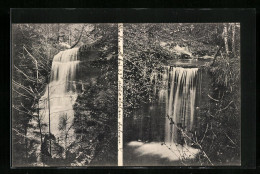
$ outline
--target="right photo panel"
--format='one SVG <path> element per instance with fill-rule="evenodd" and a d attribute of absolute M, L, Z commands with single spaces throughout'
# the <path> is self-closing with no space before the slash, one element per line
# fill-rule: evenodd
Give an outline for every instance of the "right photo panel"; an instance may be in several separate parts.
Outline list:
<path fill-rule="evenodd" d="M 125 23 L 123 28 L 124 72 L 123 76 L 124 80 L 123 131 L 123 166 L 232 166 L 241 165 L 241 135 L 240 94 L 240 23 Z"/>

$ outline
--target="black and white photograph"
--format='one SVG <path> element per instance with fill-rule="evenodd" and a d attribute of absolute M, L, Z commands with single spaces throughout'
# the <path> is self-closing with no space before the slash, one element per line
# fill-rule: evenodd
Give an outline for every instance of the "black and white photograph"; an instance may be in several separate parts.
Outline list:
<path fill-rule="evenodd" d="M 117 24 L 109 23 L 14 23 L 11 25 L 12 81 L 11 91 L 12 97 L 11 133 L 12 167 L 47 167 L 94 166 L 117 166 L 117 77 L 118 65 L 117 61 L 118 57 L 118 29 Z"/>
<path fill-rule="evenodd" d="M 124 110 L 123 133 L 123 160 L 124 166 L 241 166 L 241 148 L 240 71 L 240 23 L 125 23 L 123 28 L 124 32 L 123 42 L 124 54 Z"/>
<path fill-rule="evenodd" d="M 8 171 L 16 172 L 26 170 L 30 171 L 57 170 L 66 172 L 71 169 L 83 172 L 102 168 L 107 173 L 115 169 L 146 169 L 150 170 L 157 169 L 240 169 L 255 167 L 255 86 L 255 9 L 181 9 L 159 8 L 154 9 L 144 8 L 139 9 L 79 8 L 44 8 L 22 9 L 10 8 L 8 13 L 10 25 L 8 45 L 4 44 L 5 48 L 9 47 L 9 76 L 2 74 L 2 80 L 9 79 L 9 93 L 2 92 L 4 104 L 8 105 L 6 98 L 10 99 L 8 111 L 9 117 L 2 113 L 3 134 L 7 139 L 2 143 L 4 152 L 1 156 L 9 159 Z M 4 82 L 2 87 L 8 86 Z M 8 165 L 6 161 L 3 165 Z"/>

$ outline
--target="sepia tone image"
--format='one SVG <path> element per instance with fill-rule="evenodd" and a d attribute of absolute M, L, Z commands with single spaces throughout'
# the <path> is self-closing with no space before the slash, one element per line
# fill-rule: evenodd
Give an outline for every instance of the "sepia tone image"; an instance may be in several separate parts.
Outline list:
<path fill-rule="evenodd" d="M 241 153 L 240 82 L 240 23 L 153 23 L 131 24 L 124 24 L 124 95 L 123 158 L 124 166 L 228 166 L 241 164 Z"/>
<path fill-rule="evenodd" d="M 75 24 L 71 23 L 33 24 L 12 24 L 12 119 L 11 135 L 12 141 L 12 167 L 21 167 L 42 166 L 46 167 L 57 166 L 100 166 L 117 165 L 117 50 L 118 52 L 117 24 L 85 24 L 79 23 Z"/>
<path fill-rule="evenodd" d="M 240 23 L 122 23 L 118 24 L 106 23 L 18 23 L 12 25 L 11 35 L 12 71 L 11 152 L 12 167 L 47 167 L 96 166 L 236 166 L 241 164 L 240 54 Z"/>

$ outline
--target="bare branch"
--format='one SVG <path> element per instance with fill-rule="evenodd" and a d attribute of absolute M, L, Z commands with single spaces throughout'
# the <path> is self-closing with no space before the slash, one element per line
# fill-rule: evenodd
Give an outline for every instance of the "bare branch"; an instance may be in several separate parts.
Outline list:
<path fill-rule="evenodd" d="M 32 140 L 38 142 L 36 143 L 40 143 L 41 142 L 36 139 L 29 137 L 26 136 L 21 133 L 17 130 L 13 128 L 11 129 L 16 132 L 16 134 L 25 138 L 29 140 Z"/>
<path fill-rule="evenodd" d="M 85 25 L 83 25 L 82 28 L 81 33 L 78 39 L 74 45 L 70 47 L 70 49 L 74 48 L 79 42 L 82 36 L 84 29 Z"/>
<path fill-rule="evenodd" d="M 227 133 L 224 132 L 224 133 L 226 136 L 231 142 L 233 144 L 236 146 L 237 146 L 234 142 L 227 134 Z"/>
<path fill-rule="evenodd" d="M 36 80 L 30 77 L 24 73 L 24 72 L 14 65 L 14 66 L 17 70 L 18 71 L 26 77 L 29 81 L 36 82 Z"/>
<path fill-rule="evenodd" d="M 31 116 L 35 116 L 34 115 L 28 112 L 23 111 L 13 105 L 12 107 L 18 111 L 26 114 Z"/>
<path fill-rule="evenodd" d="M 208 123 L 207 126 L 202 139 L 201 139 L 200 143 L 202 143 L 208 130 Z"/>
<path fill-rule="evenodd" d="M 29 94 L 34 97 L 35 95 L 33 91 L 31 93 L 31 89 L 24 86 L 25 85 L 20 84 L 13 80 L 12 79 L 13 84 L 18 87 L 23 89 L 24 90 Z"/>
<path fill-rule="evenodd" d="M 230 101 L 230 102 L 227 106 L 222 109 L 218 110 L 218 112 L 220 112 L 227 109 L 230 105 L 230 104 L 234 102 L 232 101 Z"/>
<path fill-rule="evenodd" d="M 215 99 L 208 94 L 208 97 L 213 100 L 217 102 L 219 102 L 219 100 Z"/>
<path fill-rule="evenodd" d="M 32 98 L 34 97 L 30 97 L 26 95 L 19 92 L 13 88 L 11 89 L 20 95 L 28 98 L 34 99 Z"/>

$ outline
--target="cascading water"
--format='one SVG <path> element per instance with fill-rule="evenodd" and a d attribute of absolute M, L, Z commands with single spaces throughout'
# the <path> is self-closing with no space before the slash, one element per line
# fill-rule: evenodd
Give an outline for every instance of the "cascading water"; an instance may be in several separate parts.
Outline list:
<path fill-rule="evenodd" d="M 168 85 L 169 91 L 165 92 L 163 88 L 159 93 L 159 98 L 165 98 L 166 110 L 165 133 L 165 143 L 171 145 L 174 143 L 183 144 L 180 129 L 182 129 L 188 133 L 193 130 L 194 120 L 195 104 L 197 76 L 198 68 L 193 68 L 169 67 L 164 70 L 163 79 L 164 83 Z"/>
<path fill-rule="evenodd" d="M 195 155 L 199 153 L 199 149 L 191 147 L 191 143 L 189 138 L 192 138 L 192 131 L 194 130 L 195 116 L 195 102 L 199 100 L 196 98 L 197 88 L 197 84 L 199 81 L 198 68 L 187 68 L 167 66 L 160 70 L 156 69 L 151 75 L 151 84 L 154 86 L 153 91 L 154 101 L 147 106 L 142 106 L 140 115 L 138 109 L 135 114 L 142 117 L 137 121 L 142 124 L 137 124 L 137 129 L 139 130 L 138 141 L 132 141 L 128 143 L 129 150 L 133 150 L 138 156 L 136 160 L 142 157 L 148 155 L 147 159 L 149 162 L 153 154 L 155 159 L 159 157 L 162 159 L 166 158 L 172 161 L 182 161 L 194 159 Z M 154 162 L 157 163 L 159 159 Z M 188 139 L 185 135 L 189 136 Z M 147 158 L 141 158 L 144 160 Z M 172 163 L 177 165 L 178 163 Z"/>
<path fill-rule="evenodd" d="M 42 127 L 42 134 L 49 134 L 49 125 L 50 127 L 50 133 L 54 135 L 56 139 L 55 141 L 63 148 L 63 158 L 66 151 L 69 146 L 75 139 L 73 126 L 74 116 L 73 106 L 76 100 L 77 96 L 76 86 L 75 79 L 76 71 L 79 63 L 78 56 L 78 48 L 75 48 L 63 51 L 62 51 L 55 55 L 52 64 L 51 74 L 50 81 L 46 89 L 45 94 L 41 97 L 40 102 L 40 114 L 42 121 L 41 125 L 47 125 L 44 127 Z M 50 115 L 50 125 L 49 122 L 49 113 Z"/>
<path fill-rule="evenodd" d="M 151 77 L 151 81 L 154 85 L 154 95 L 158 97 L 157 112 L 159 109 L 159 113 L 166 116 L 165 127 L 164 139 L 165 143 L 171 145 L 174 143 L 182 144 L 180 134 L 180 129 L 182 129 L 188 133 L 192 130 L 194 123 L 195 102 L 198 68 L 192 68 L 172 67 L 168 66 L 163 68 L 162 72 L 153 72 Z"/>

